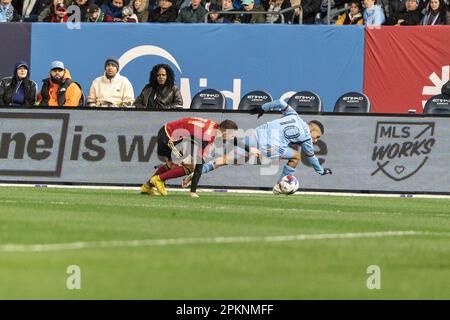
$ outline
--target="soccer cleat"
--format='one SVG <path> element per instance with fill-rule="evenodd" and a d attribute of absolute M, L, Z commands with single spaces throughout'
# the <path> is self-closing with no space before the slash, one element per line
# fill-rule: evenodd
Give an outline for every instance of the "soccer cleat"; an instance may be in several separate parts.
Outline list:
<path fill-rule="evenodd" d="M 182 180 L 182 188 L 186 188 L 190 187 L 190 186 L 192 182 L 193 174 L 195 173 L 192 173 L 188 175 Z"/>
<path fill-rule="evenodd" d="M 273 194 L 278 195 L 282 193 L 280 186 L 280 185 L 278 182 L 273 188 L 272 190 Z"/>
<path fill-rule="evenodd" d="M 146 183 L 141 186 L 141 194 L 147 194 L 151 196 L 158 196 L 160 195 L 155 187 L 152 187 L 150 186 Z"/>
<path fill-rule="evenodd" d="M 159 193 L 163 196 L 167 196 L 167 192 L 165 188 L 164 182 L 162 181 L 158 175 L 154 176 L 153 176 L 150 181 L 155 186 Z"/>

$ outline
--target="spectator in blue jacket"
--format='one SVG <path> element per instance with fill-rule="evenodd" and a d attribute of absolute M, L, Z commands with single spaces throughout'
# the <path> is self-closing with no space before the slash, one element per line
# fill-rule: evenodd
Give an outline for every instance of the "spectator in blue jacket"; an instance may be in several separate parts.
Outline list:
<path fill-rule="evenodd" d="M 118 21 L 122 22 L 122 10 L 124 6 L 128 5 L 129 1 L 123 0 L 109 0 L 101 6 L 101 9 L 103 13 L 110 16 L 115 20 L 113 21 Z"/>
<path fill-rule="evenodd" d="M 380 6 L 375 4 L 375 0 L 364 0 L 364 4 L 365 8 L 363 15 L 364 20 L 364 24 L 368 26 L 381 26 L 385 21 L 385 16 L 383 10 Z"/>

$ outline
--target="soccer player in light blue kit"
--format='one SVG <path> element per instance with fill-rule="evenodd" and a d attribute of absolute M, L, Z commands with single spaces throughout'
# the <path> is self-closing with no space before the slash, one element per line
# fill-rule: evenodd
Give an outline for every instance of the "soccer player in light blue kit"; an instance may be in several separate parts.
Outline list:
<path fill-rule="evenodd" d="M 264 104 L 260 107 L 255 108 L 251 110 L 250 114 L 258 114 L 258 118 L 268 111 L 282 111 L 283 117 L 269 122 L 257 127 L 251 135 L 245 138 L 246 149 L 255 155 L 255 147 L 259 154 L 271 159 L 276 158 L 289 160 L 283 168 L 282 172 L 277 182 L 283 177 L 287 175 L 293 175 L 298 164 L 301 160 L 301 154 L 296 150 L 293 149 L 288 145 L 293 144 L 300 145 L 307 156 L 310 163 L 317 173 L 321 175 L 332 174 L 332 171 L 328 168 L 322 168 L 317 158 L 314 154 L 313 145 L 320 139 L 324 132 L 324 128 L 321 122 L 313 120 L 307 124 L 301 119 L 295 110 L 282 100 L 277 100 Z M 203 167 L 203 173 L 206 173 L 226 164 L 229 160 L 225 157 L 219 157 L 207 163 Z M 190 179 L 188 176 L 183 182 L 183 187 L 187 187 Z"/>

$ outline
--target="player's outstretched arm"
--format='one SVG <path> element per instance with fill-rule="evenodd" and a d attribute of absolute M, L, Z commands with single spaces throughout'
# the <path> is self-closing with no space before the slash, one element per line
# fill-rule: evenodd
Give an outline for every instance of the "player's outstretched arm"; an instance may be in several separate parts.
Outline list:
<path fill-rule="evenodd" d="M 264 112 L 273 111 L 281 111 L 285 116 L 288 115 L 297 115 L 296 111 L 285 102 L 284 100 L 279 99 L 271 102 L 266 103 L 261 106 L 261 108 Z"/>
<path fill-rule="evenodd" d="M 331 169 L 327 168 L 322 168 L 317 158 L 314 153 L 313 145 L 311 140 L 306 140 L 308 141 L 303 142 L 301 146 L 308 158 L 309 162 L 318 174 L 323 175 L 332 174 L 332 173 Z"/>

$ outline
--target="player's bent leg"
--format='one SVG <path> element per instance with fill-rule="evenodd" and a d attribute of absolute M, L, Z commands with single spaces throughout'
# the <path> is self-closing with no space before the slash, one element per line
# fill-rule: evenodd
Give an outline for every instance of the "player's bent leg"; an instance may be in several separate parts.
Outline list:
<path fill-rule="evenodd" d="M 282 172 L 278 180 L 279 181 L 285 176 L 289 175 L 293 175 L 300 160 L 301 160 L 301 156 L 299 152 L 290 148 L 287 148 L 281 159 L 288 159 L 287 163 L 283 168 Z"/>
<path fill-rule="evenodd" d="M 167 190 L 166 192 L 164 181 L 162 181 L 159 175 L 155 175 L 157 176 L 153 176 L 150 181 L 156 188 L 159 193 L 163 196 L 167 196 Z"/>
<path fill-rule="evenodd" d="M 178 166 L 170 160 L 167 160 L 164 164 L 159 167 L 153 174 L 152 176 L 159 175 L 165 172 L 166 172 L 176 166 Z"/>
<path fill-rule="evenodd" d="M 204 174 L 214 170 L 222 166 L 228 165 L 227 164 L 227 159 L 224 157 L 220 157 L 204 164 L 202 170 L 202 174 Z M 192 172 L 189 174 L 183 179 L 182 184 L 182 188 L 189 188 L 191 184 L 194 173 Z"/>

